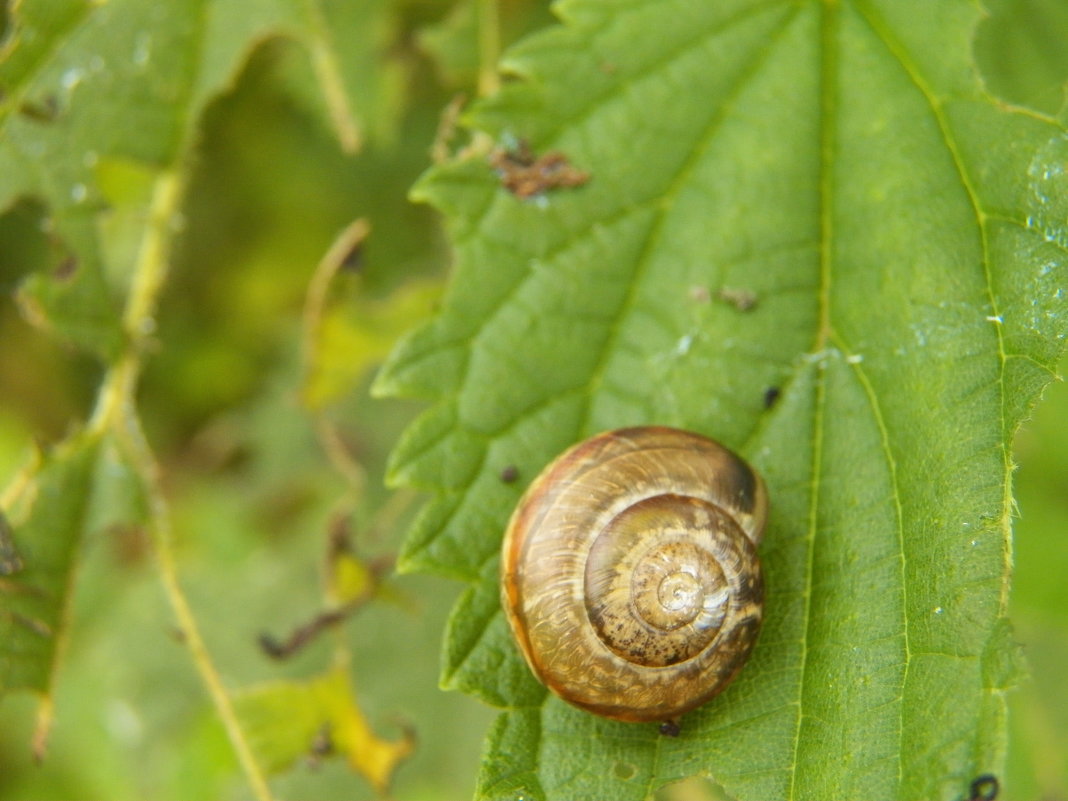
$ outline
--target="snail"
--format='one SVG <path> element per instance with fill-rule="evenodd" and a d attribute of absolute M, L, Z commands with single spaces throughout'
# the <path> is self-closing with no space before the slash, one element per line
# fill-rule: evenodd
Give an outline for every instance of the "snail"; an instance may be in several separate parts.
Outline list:
<path fill-rule="evenodd" d="M 535 676 L 563 700 L 601 716 L 626 721 L 660 721 L 676 725 L 680 716 L 723 691 L 743 666 L 756 640 L 763 614 L 763 579 L 757 551 L 767 517 L 767 494 L 762 479 L 744 460 L 713 440 L 678 429 L 652 426 L 606 431 L 572 447 L 545 468 L 522 497 L 509 522 L 503 542 L 501 569 L 501 602 L 517 644 Z"/>

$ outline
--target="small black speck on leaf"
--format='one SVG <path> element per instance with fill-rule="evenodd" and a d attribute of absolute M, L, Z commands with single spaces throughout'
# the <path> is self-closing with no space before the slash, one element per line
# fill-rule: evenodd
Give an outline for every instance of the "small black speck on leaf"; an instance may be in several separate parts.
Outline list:
<path fill-rule="evenodd" d="M 660 734 L 667 737 L 678 737 L 681 732 L 681 727 L 678 721 L 671 720 L 660 723 L 659 730 Z"/>
<path fill-rule="evenodd" d="M 0 576 L 12 575 L 22 570 L 23 562 L 14 544 L 13 533 L 5 516 L 0 511 Z"/>
<path fill-rule="evenodd" d="M 79 263 L 77 258 L 72 255 L 68 255 L 57 264 L 52 273 L 53 278 L 58 281 L 64 282 L 72 278 L 77 271 Z"/>
<path fill-rule="evenodd" d="M 55 94 L 48 94 L 38 101 L 24 101 L 19 108 L 19 113 L 29 119 L 43 123 L 50 123 L 56 120 L 59 115 L 59 101 Z"/>
<path fill-rule="evenodd" d="M 971 783 L 969 788 L 970 792 L 967 801 L 995 801 L 999 791 L 999 782 L 996 776 L 992 774 L 982 774 L 974 779 Z"/>
<path fill-rule="evenodd" d="M 352 247 L 345 255 L 340 262 L 340 269 L 345 272 L 354 273 L 359 273 L 364 264 L 364 252 L 361 242 Z"/>

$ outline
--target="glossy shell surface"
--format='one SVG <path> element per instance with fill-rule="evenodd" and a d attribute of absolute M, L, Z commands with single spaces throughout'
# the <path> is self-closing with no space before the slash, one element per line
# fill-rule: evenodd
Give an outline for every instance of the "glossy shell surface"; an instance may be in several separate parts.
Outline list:
<path fill-rule="evenodd" d="M 600 715 L 627 721 L 674 720 L 722 691 L 742 667 L 757 638 L 763 611 L 763 579 L 757 551 L 767 517 L 767 494 L 761 477 L 743 460 L 713 440 L 682 430 L 651 426 L 604 432 L 571 448 L 548 466 L 529 488 L 513 514 L 504 539 L 501 572 L 502 605 L 521 651 L 536 676 L 563 700 Z"/>

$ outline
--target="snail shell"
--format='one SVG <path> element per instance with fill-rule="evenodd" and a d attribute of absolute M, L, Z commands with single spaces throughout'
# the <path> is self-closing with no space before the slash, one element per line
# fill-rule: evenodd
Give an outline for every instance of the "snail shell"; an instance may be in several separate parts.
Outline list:
<path fill-rule="evenodd" d="M 503 542 L 501 595 L 504 610 L 518 645 L 535 675 L 565 701 L 605 717 L 630 721 L 671 721 L 722 691 L 741 668 L 755 643 L 763 613 L 763 578 L 756 550 L 766 521 L 767 495 L 762 479 L 749 465 L 722 445 L 696 434 L 666 427 L 638 427 L 602 433 L 569 449 L 543 471 L 523 496 L 511 519 Z"/>

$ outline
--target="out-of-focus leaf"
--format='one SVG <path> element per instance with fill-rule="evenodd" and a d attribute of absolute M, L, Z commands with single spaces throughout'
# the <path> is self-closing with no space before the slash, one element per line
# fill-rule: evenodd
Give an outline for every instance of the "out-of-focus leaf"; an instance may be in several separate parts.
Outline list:
<path fill-rule="evenodd" d="M 1064 536 L 1068 519 L 1068 385 L 1060 381 L 1048 387 L 1041 405 L 1021 433 L 1016 451 L 1020 467 L 1015 477 L 1020 516 L 1015 526 L 1012 619 L 1016 626 L 1015 639 L 1021 643 L 1033 676 L 1010 696 L 1011 734 L 1005 796 L 1026 801 L 1068 797 L 1068 684 L 1064 683 L 1063 667 L 1068 656 L 1068 584 L 1062 580 L 1068 572 L 1068 537 Z M 1068 372 L 1068 358 L 1061 360 L 1060 373 Z"/>
<path fill-rule="evenodd" d="M 96 438 L 82 434 L 43 457 L 32 484 L 27 487 L 29 497 L 11 514 L 15 545 L 20 553 L 23 568 L 12 576 L 0 577 L 0 693 L 21 689 L 49 695 L 67 621 L 67 615 L 80 546 L 89 526 L 91 500 L 100 442 Z"/>
<path fill-rule="evenodd" d="M 445 85 L 458 90 L 473 90 L 478 78 L 481 62 L 485 55 L 480 35 L 480 25 L 491 25 L 490 39 L 497 38 L 504 44 L 510 43 L 523 33 L 537 29 L 552 21 L 549 5 L 539 0 L 514 0 L 504 3 L 487 4 L 470 0 L 458 0 L 442 18 L 420 30 L 417 39 L 420 48 L 430 56 Z M 479 13 L 486 14 L 486 18 L 479 20 Z"/>
<path fill-rule="evenodd" d="M 422 30 L 419 35 L 419 42 L 422 48 L 433 57 L 435 65 L 447 84 L 458 87 L 475 85 L 479 66 L 478 33 L 475 4 L 469 0 L 462 0 L 455 4 L 448 14 L 440 21 Z"/>
<path fill-rule="evenodd" d="M 332 754 L 341 755 L 380 792 L 385 792 L 396 767 L 411 751 L 412 743 L 408 736 L 396 741 L 387 741 L 376 736 L 367 723 L 357 704 L 346 670 L 338 668 L 308 682 L 280 681 L 246 689 L 235 698 L 238 714 L 247 728 L 252 746 L 264 765 L 272 772 L 282 772 L 302 759 L 320 759 Z"/>
<path fill-rule="evenodd" d="M 440 315 L 405 341 L 378 377 L 377 390 L 433 400 L 394 451 L 391 478 L 435 491 L 401 553 L 401 566 L 453 575 L 470 582 L 446 635 L 445 681 L 506 709 L 488 738 L 480 798 L 642 798 L 664 782 L 708 772 L 735 798 L 960 798 L 976 775 L 1001 769 L 1005 744 L 1005 694 L 1019 664 L 1005 618 L 1010 568 L 1012 435 L 1053 373 L 1068 331 L 1068 137 L 1059 121 L 1004 108 L 984 93 L 970 56 L 980 9 L 968 0 L 852 0 L 840 2 L 573 0 L 556 6 L 566 23 L 522 43 L 503 62 L 519 78 L 470 117 L 499 142 L 526 140 L 534 154 L 556 151 L 592 177 L 585 187 L 522 200 L 507 192 L 485 162 L 473 159 L 432 172 L 416 191 L 448 216 L 457 250 L 457 272 Z M 714 436 L 750 457 L 767 478 L 773 508 L 762 553 L 768 590 L 765 628 L 750 662 L 724 695 L 684 718 L 682 738 L 664 739 L 655 728 L 597 719 L 533 690 L 494 603 L 499 538 L 522 487 L 499 480 L 505 464 L 531 479 L 562 448 L 597 431 L 647 422 L 673 424 Z"/>
<path fill-rule="evenodd" d="M 326 96 L 325 107 L 342 140 L 355 149 L 360 137 L 339 67 L 341 50 L 354 59 L 349 42 L 339 42 L 320 3 L 284 0 L 202 2 L 118 0 L 99 4 L 76 0 L 28 0 L 16 7 L 6 58 L 0 64 L 0 209 L 6 209 L 18 196 L 33 195 L 45 201 L 52 211 L 52 233 L 70 255 L 62 275 L 32 275 L 22 290 L 23 303 L 30 314 L 74 342 L 107 357 L 114 356 L 123 340 L 118 309 L 124 286 L 110 280 L 96 219 L 107 203 L 94 168 L 104 160 L 124 160 L 155 169 L 174 167 L 187 156 L 207 101 L 226 88 L 252 48 L 270 36 L 290 36 L 307 46 Z M 377 31 L 386 4 L 351 4 L 342 23 L 360 31 Z"/>
<path fill-rule="evenodd" d="M 148 517 L 149 505 L 142 477 L 115 445 L 110 437 L 103 441 L 98 453 L 95 479 L 90 500 L 88 527 L 90 531 L 104 531 L 113 527 L 142 526 Z"/>
<path fill-rule="evenodd" d="M 394 138 L 402 115 L 406 108 L 412 86 L 411 75 L 414 65 L 411 55 L 402 48 L 403 31 L 397 5 L 391 0 L 362 0 L 358 2 L 327 2 L 316 0 L 322 28 L 311 48 L 312 59 L 330 58 L 336 62 L 340 80 L 337 87 L 324 86 L 329 101 L 331 91 L 342 92 L 352 99 L 353 110 L 368 138 L 388 142 Z"/>
<path fill-rule="evenodd" d="M 338 555 L 330 564 L 331 571 L 328 577 L 329 592 L 333 599 L 340 604 L 352 603 L 371 594 L 377 586 L 377 578 L 366 563 L 354 554 L 346 552 Z"/>
<path fill-rule="evenodd" d="M 5 514 L 0 509 L 0 576 L 10 575 L 21 570 L 23 566 L 23 562 L 15 545 L 11 528 Z"/>
<path fill-rule="evenodd" d="M 1068 5 L 1061 0 L 988 0 L 984 4 L 990 14 L 979 27 L 976 40 L 976 57 L 987 85 L 994 94 L 1010 102 L 1026 106 L 1050 114 L 1056 114 L 1063 108 L 1068 95 L 1068 23 Z"/>
<path fill-rule="evenodd" d="M 147 215 L 156 181 L 159 177 L 158 169 L 144 163 L 127 159 L 104 158 L 99 160 L 92 174 L 106 207 L 98 216 L 97 224 L 107 281 L 113 286 L 126 286 L 133 272 L 148 222 Z"/>
<path fill-rule="evenodd" d="M 420 280 L 404 284 L 383 300 L 375 300 L 356 294 L 349 303 L 335 303 L 324 313 L 303 392 L 304 402 L 313 409 L 329 405 L 354 389 L 373 367 L 382 362 L 400 335 L 426 316 L 441 294 L 440 281 Z"/>

